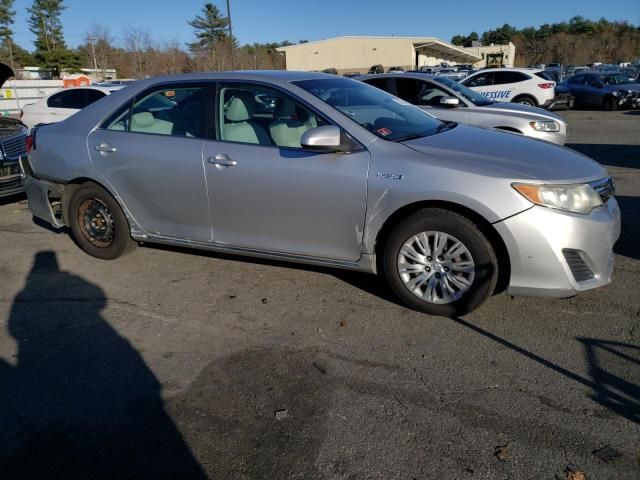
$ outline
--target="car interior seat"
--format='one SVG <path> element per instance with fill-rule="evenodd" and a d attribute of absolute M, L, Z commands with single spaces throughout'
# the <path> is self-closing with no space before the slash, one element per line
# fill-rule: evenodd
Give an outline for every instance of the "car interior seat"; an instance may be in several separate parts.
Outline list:
<path fill-rule="evenodd" d="M 271 142 L 265 129 L 260 125 L 252 121 L 255 114 L 255 100 L 252 94 L 248 92 L 239 92 L 234 94 L 225 112 L 224 118 L 224 123 L 221 130 L 222 140 L 245 143 L 265 145 L 271 145 Z"/>
<path fill-rule="evenodd" d="M 300 141 L 303 133 L 312 127 L 311 118 L 302 119 L 298 113 L 294 102 L 285 98 L 277 98 L 274 114 L 274 121 L 270 124 L 269 129 L 272 138 L 277 146 L 284 147 L 301 147 Z M 306 117 L 313 117 L 308 115 Z M 313 121 L 315 124 L 315 117 Z"/>
<path fill-rule="evenodd" d="M 151 112 L 140 112 L 132 115 L 131 122 L 131 131 L 133 132 L 152 133 L 168 135 L 172 135 L 174 124 L 171 122 L 155 118 Z"/>

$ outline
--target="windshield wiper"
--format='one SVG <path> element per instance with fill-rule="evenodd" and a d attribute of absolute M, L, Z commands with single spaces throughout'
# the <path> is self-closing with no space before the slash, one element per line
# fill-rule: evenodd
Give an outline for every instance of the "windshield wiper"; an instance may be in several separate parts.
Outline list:
<path fill-rule="evenodd" d="M 457 122 L 451 121 L 443 121 L 443 123 L 437 127 L 434 133 L 435 134 L 451 129 L 457 126 Z"/>
<path fill-rule="evenodd" d="M 426 135 L 414 133 L 412 134 L 394 139 L 391 141 L 398 142 L 402 142 L 416 139 L 424 137 Z"/>

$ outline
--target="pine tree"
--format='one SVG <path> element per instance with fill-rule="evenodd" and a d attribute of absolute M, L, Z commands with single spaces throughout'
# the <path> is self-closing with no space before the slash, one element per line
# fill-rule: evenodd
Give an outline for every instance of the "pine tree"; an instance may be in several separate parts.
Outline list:
<path fill-rule="evenodd" d="M 13 45 L 14 45 L 12 37 L 13 33 L 11 27 L 14 22 L 14 17 L 16 12 L 13 9 L 14 0 L 0 0 L 0 31 L 2 58 L 7 58 L 9 64 L 14 70 L 14 58 Z"/>
<path fill-rule="evenodd" d="M 34 43 L 35 49 L 34 56 L 39 66 L 54 70 L 55 77 L 59 75 L 61 71 L 66 70 L 75 71 L 81 66 L 81 61 L 77 53 L 68 49 L 64 40 L 60 16 L 65 8 L 62 0 L 34 0 L 32 6 L 26 10 L 29 14 L 28 22 L 30 30 L 36 37 Z"/>
<path fill-rule="evenodd" d="M 202 15 L 198 15 L 192 20 L 187 23 L 195 29 L 196 42 L 189 44 L 190 49 L 194 51 L 210 50 L 215 47 L 216 43 L 224 41 L 228 38 L 228 17 L 223 17 L 217 6 L 207 2 L 202 9 Z"/>

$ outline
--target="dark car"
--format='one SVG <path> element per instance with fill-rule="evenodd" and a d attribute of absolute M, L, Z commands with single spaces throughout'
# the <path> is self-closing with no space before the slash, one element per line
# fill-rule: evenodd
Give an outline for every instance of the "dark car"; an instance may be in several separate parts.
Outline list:
<path fill-rule="evenodd" d="M 575 98 L 575 105 L 582 107 L 600 108 L 612 111 L 622 107 L 637 108 L 640 104 L 640 83 L 631 79 L 626 75 L 620 72 L 599 72 L 594 71 L 586 73 L 575 75 L 556 86 L 556 93 L 571 93 Z"/>
<path fill-rule="evenodd" d="M 27 128 L 20 120 L 9 117 L 2 116 L 0 119 L 0 198 L 23 192 L 24 190 L 18 164 L 19 157 L 26 154 L 26 142 Z M 15 74 L 9 66 L 0 63 L 0 87 Z"/>
<path fill-rule="evenodd" d="M 368 74 L 378 74 L 385 73 L 385 70 L 383 66 L 384 65 L 378 64 L 371 66 L 368 72 Z"/>

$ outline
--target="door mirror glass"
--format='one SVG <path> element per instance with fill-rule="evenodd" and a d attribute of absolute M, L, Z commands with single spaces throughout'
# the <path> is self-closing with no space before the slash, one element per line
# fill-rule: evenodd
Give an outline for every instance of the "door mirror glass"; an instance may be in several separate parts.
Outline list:
<path fill-rule="evenodd" d="M 460 102 L 458 98 L 452 97 L 442 97 L 440 100 L 440 104 L 447 107 L 456 107 L 460 105 Z"/>
<path fill-rule="evenodd" d="M 327 125 L 309 129 L 302 134 L 300 141 L 302 147 L 316 150 L 333 151 L 338 151 L 342 150 L 341 145 L 341 132 L 339 128 L 333 125 Z"/>

